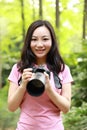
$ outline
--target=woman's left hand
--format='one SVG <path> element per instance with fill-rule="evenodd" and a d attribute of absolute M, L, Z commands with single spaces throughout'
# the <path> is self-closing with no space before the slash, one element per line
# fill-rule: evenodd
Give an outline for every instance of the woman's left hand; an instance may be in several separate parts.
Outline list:
<path fill-rule="evenodd" d="M 65 113 L 69 111 L 71 103 L 71 83 L 63 84 L 62 89 L 61 95 L 56 91 L 55 90 L 52 86 L 51 83 L 49 76 L 46 72 L 44 72 L 46 81 L 45 82 L 45 90 L 47 94 L 51 100 L 60 110 L 61 111 L 63 111 Z"/>
<path fill-rule="evenodd" d="M 45 91 L 49 91 L 52 87 L 51 86 L 50 79 L 49 75 L 45 72 L 44 71 L 45 77 Z"/>

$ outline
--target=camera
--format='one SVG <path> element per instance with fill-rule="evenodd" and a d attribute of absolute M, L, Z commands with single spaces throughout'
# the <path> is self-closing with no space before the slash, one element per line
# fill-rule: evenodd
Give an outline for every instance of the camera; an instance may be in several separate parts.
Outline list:
<path fill-rule="evenodd" d="M 44 66 L 40 66 L 36 68 L 36 66 L 35 68 L 34 66 L 32 72 L 36 74 L 35 75 L 34 78 L 29 81 L 26 87 L 28 93 L 32 96 L 39 96 L 44 92 L 45 88 L 45 77 L 44 72 L 46 72 L 49 76 L 50 78 L 50 72 L 43 67 Z"/>

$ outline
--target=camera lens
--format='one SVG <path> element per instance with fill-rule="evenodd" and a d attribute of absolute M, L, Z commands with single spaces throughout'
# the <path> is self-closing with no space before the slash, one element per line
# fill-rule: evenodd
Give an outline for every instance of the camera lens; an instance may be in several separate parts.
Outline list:
<path fill-rule="evenodd" d="M 30 81 L 29 82 L 27 85 L 27 89 L 28 93 L 32 96 L 40 96 L 44 91 L 45 87 L 43 83 L 39 80 L 38 79 L 34 79 Z"/>

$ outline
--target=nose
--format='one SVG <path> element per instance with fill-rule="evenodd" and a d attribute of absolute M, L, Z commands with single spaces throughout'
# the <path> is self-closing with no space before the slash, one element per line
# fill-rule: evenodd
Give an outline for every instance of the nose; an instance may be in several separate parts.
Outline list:
<path fill-rule="evenodd" d="M 43 45 L 42 41 L 38 41 L 37 44 L 38 47 L 42 47 Z"/>

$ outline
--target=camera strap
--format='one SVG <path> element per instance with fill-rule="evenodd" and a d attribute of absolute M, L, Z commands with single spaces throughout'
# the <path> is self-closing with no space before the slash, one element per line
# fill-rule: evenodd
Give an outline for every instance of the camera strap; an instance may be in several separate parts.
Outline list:
<path fill-rule="evenodd" d="M 60 81 L 60 78 L 59 78 L 57 73 L 53 72 L 54 81 L 55 85 L 56 88 L 61 89 L 62 89 L 62 85 Z M 20 77 L 18 81 L 18 85 L 20 85 L 22 81 L 22 77 Z"/>
<path fill-rule="evenodd" d="M 55 85 L 55 87 L 59 89 L 62 89 L 62 85 L 60 81 L 60 77 L 59 79 L 58 74 L 54 73 L 53 74 Z"/>
<path fill-rule="evenodd" d="M 20 86 L 22 81 L 22 76 L 21 76 L 18 81 L 18 85 Z"/>

